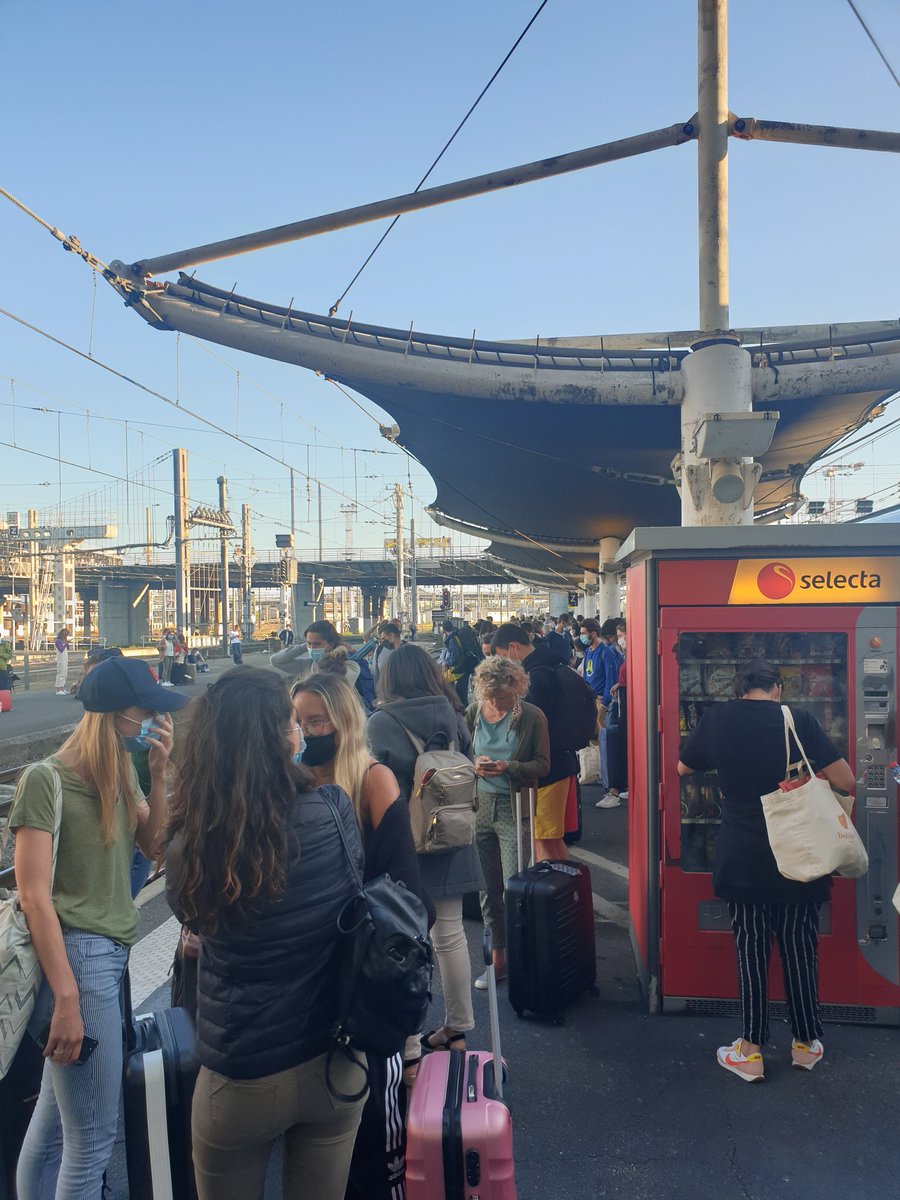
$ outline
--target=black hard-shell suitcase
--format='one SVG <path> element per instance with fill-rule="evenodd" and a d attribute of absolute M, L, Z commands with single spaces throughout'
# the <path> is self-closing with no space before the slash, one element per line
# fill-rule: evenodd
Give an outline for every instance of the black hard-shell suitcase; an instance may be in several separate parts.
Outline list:
<path fill-rule="evenodd" d="M 127 1043 L 123 1087 L 125 1140 L 130 1200 L 196 1200 L 197 1195 L 192 1164 L 191 1126 L 191 1104 L 198 1068 L 193 1024 L 184 1009 L 175 1008 L 126 1019 Z"/>
<path fill-rule="evenodd" d="M 591 879 L 587 865 L 567 860 L 541 862 L 522 870 L 507 881 L 505 897 L 507 936 L 507 986 L 510 1003 L 520 1018 L 527 1011 L 549 1016 L 561 1024 L 563 1010 L 583 991 L 595 992 L 596 953 Z M 519 793 L 516 804 L 518 827 L 521 832 L 521 797 Z M 532 831 L 534 793 L 529 791 Z M 520 831 L 518 862 L 522 863 Z"/>

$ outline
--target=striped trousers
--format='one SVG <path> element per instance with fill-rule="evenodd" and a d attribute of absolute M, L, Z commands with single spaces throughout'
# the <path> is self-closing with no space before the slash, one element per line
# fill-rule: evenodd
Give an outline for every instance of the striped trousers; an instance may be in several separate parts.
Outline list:
<path fill-rule="evenodd" d="M 743 1039 L 759 1046 L 768 1041 L 768 970 L 773 938 L 777 939 L 784 974 L 786 995 L 794 1040 L 808 1042 L 823 1036 L 818 1003 L 818 903 L 729 903 L 728 907 L 736 943 L 739 981 L 743 1020 Z"/>

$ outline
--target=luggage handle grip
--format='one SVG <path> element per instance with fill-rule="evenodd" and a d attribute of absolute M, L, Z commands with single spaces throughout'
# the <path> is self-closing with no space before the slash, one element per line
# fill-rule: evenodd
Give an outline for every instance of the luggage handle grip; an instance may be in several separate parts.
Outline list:
<path fill-rule="evenodd" d="M 497 1098 L 503 1101 L 503 1067 L 500 1046 L 499 1011 L 495 970 L 493 964 L 491 931 L 485 927 L 483 935 L 483 952 L 488 983 L 489 1012 L 491 1033 L 491 1044 L 494 1072 L 494 1082 Z"/>

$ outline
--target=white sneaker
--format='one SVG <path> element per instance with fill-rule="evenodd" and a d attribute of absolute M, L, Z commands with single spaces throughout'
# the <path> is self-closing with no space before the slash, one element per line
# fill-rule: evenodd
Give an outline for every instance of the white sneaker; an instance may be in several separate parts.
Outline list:
<path fill-rule="evenodd" d="M 602 809 L 612 809 L 620 806 L 621 802 L 620 796 L 609 793 L 595 803 L 595 808 Z"/>
<path fill-rule="evenodd" d="M 619 797 L 621 801 L 627 801 L 628 797 L 628 791 L 626 790 L 619 793 Z"/>
<path fill-rule="evenodd" d="M 485 991 L 488 990 L 488 972 L 486 971 L 474 981 L 474 989 Z M 506 978 L 506 973 L 505 968 L 502 973 L 496 972 L 495 968 L 496 977 L 496 981 L 499 986 Z"/>
<path fill-rule="evenodd" d="M 174 685 L 170 682 L 166 681 L 168 682 L 164 682 L 160 685 L 163 687 L 173 687 Z"/>
<path fill-rule="evenodd" d="M 63 689 L 57 689 L 56 691 L 56 695 L 58 696 L 62 696 L 67 695 L 67 692 Z"/>

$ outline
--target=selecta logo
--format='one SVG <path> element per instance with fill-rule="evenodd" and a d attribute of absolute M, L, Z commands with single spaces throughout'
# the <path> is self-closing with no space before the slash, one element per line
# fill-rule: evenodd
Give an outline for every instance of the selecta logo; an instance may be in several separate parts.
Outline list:
<path fill-rule="evenodd" d="M 848 821 L 847 817 L 843 812 L 838 815 L 838 821 L 840 825 L 843 829 L 848 829 Z"/>
<path fill-rule="evenodd" d="M 849 604 L 896 603 L 900 600 L 900 555 L 893 557 L 849 557 L 837 558 L 789 557 L 782 559 L 744 559 L 737 562 L 727 603 L 750 605 Z"/>
<path fill-rule="evenodd" d="M 795 572 L 788 565 L 781 562 L 767 563 L 759 572 L 757 576 L 757 585 L 762 595 L 771 600 L 781 600 L 789 596 L 794 589 L 796 582 Z"/>

